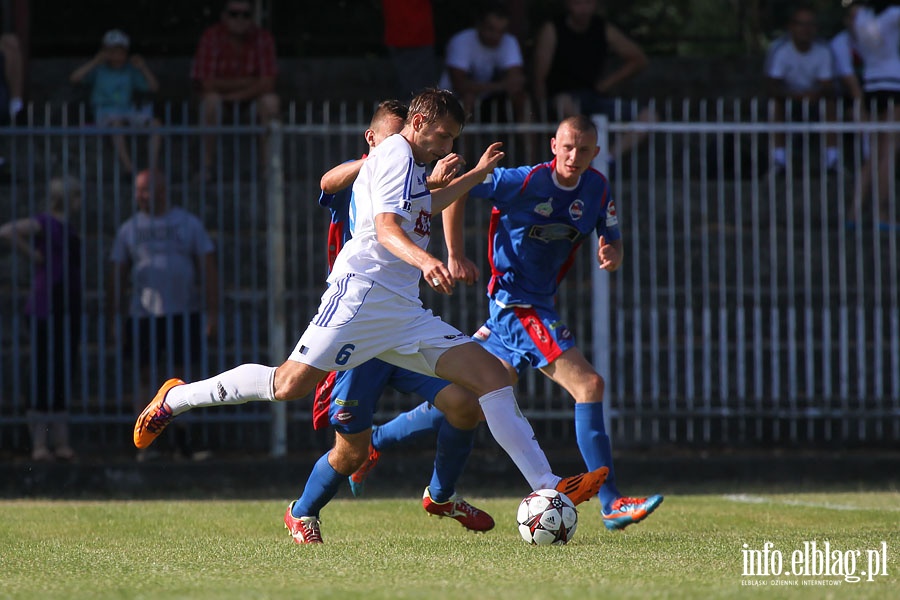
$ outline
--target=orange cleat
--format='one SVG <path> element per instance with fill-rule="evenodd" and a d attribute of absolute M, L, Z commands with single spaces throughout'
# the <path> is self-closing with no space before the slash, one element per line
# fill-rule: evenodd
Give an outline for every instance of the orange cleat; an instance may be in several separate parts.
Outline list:
<path fill-rule="evenodd" d="M 169 391 L 176 386 L 186 383 L 180 379 L 173 378 L 166 381 L 158 391 L 152 400 L 142 412 L 135 423 L 133 438 L 135 446 L 140 449 L 146 448 L 155 440 L 174 417 L 173 413 L 166 403 L 165 399 Z"/>
<path fill-rule="evenodd" d="M 580 504 L 590 499 L 597 494 L 605 481 L 608 474 L 608 467 L 601 467 L 593 471 L 565 478 L 564 478 L 556 485 L 555 489 L 564 494 L 576 505 Z"/>

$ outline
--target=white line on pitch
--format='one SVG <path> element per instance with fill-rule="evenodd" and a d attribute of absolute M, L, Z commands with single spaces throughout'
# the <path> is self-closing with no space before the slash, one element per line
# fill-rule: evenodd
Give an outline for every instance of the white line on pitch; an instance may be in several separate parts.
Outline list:
<path fill-rule="evenodd" d="M 730 494 L 722 496 L 725 499 L 734 502 L 753 504 L 767 504 L 784 505 L 827 509 L 843 511 L 858 511 L 863 510 L 882 511 L 887 511 L 891 512 L 900 511 L 900 508 L 892 507 L 867 507 L 842 504 L 812 502 L 800 500 L 782 499 L 774 499 L 769 497 L 745 494 Z"/>

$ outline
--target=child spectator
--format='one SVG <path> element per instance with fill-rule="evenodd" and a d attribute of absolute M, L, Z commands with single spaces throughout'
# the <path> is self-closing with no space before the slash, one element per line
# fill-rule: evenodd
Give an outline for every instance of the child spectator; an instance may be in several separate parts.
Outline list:
<path fill-rule="evenodd" d="M 134 92 L 157 92 L 159 83 L 140 55 L 129 55 L 130 39 L 123 31 L 116 29 L 109 31 L 103 36 L 101 49 L 93 59 L 76 69 L 70 76 L 70 82 L 77 84 L 82 82 L 91 87 L 89 102 L 98 126 L 109 127 L 159 125 L 159 121 L 153 117 L 151 104 L 145 104 L 139 107 L 134 102 Z M 113 134 L 115 148 L 125 174 L 131 175 L 133 171 L 133 162 L 122 134 Z M 160 142 L 159 134 L 153 134 L 150 140 L 150 164 L 155 166 Z"/>

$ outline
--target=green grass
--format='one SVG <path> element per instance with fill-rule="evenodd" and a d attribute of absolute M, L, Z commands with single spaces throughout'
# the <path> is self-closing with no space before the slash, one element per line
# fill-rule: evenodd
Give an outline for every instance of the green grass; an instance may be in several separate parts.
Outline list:
<path fill-rule="evenodd" d="M 900 597 L 900 492 L 845 492 L 725 498 L 721 495 L 672 495 L 650 519 L 621 533 L 608 533 L 601 524 L 595 500 L 582 506 L 576 538 L 565 547 L 530 547 L 520 539 L 513 522 L 518 498 L 469 498 L 496 517 L 498 528 L 486 534 L 470 534 L 453 521 L 426 517 L 416 498 L 336 500 L 322 512 L 324 546 L 294 545 L 280 522 L 287 501 L 8 501 L 0 502 L 0 598 L 367 598 L 512 598 L 733 598 L 880 598 Z M 742 543 L 758 549 L 768 540 L 787 557 L 811 539 L 843 551 L 888 546 L 888 577 L 831 587 L 746 587 L 741 580 L 772 580 L 764 577 L 742 577 Z"/>

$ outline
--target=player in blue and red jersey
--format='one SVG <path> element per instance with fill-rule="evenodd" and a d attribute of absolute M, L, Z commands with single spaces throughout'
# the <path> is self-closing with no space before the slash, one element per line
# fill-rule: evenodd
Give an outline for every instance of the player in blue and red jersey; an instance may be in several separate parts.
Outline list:
<path fill-rule="evenodd" d="M 644 498 L 625 497 L 616 488 L 610 440 L 604 428 L 603 407 L 604 381 L 575 345 L 575 339 L 558 314 L 554 303 L 558 287 L 582 242 L 595 231 L 600 239 L 597 258 L 600 267 L 612 272 L 620 266 L 624 251 L 610 187 L 604 175 L 589 166 L 598 153 L 596 128 L 587 117 L 577 116 L 563 120 L 550 144 L 555 158 L 543 164 L 508 169 L 497 167 L 485 181 L 472 189 L 468 195 L 492 200 L 493 207 L 489 231 L 489 318 L 473 337 L 505 364 L 514 383 L 526 368 L 536 368 L 568 391 L 575 399 L 575 422 L 577 443 L 589 470 L 605 466 L 610 470 L 599 494 L 604 525 L 612 531 L 645 519 L 664 499 L 659 494 Z M 426 424 L 418 408 L 378 428 L 373 438 L 373 446 L 379 450 L 402 439 L 406 431 L 421 430 Z M 446 210 L 444 221 L 451 264 L 454 256 L 462 256 L 462 220 L 465 203 L 461 200 Z"/>

